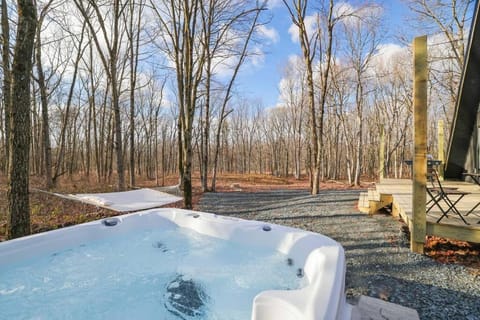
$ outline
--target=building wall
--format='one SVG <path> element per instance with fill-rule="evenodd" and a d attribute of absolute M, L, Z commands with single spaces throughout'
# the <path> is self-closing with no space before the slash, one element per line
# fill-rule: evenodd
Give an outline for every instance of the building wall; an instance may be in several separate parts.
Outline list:
<path fill-rule="evenodd" d="M 464 167 L 465 171 L 470 172 L 480 172 L 480 113 L 478 109 L 473 132 L 470 141 L 467 155 Z"/>

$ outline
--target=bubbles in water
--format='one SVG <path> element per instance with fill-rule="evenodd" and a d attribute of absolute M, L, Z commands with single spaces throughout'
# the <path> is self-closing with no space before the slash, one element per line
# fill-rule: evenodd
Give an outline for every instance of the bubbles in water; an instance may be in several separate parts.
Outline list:
<path fill-rule="evenodd" d="M 14 317 L 46 319 L 60 318 L 81 319 L 149 319 L 153 318 L 170 319 L 176 317 L 186 319 L 197 316 L 205 320 L 224 319 L 227 313 L 232 320 L 249 319 L 253 299 L 260 291 L 295 289 L 302 285 L 302 281 L 294 275 L 296 269 L 292 269 L 293 259 L 274 251 L 244 245 L 202 235 L 187 229 L 136 230 L 131 233 L 111 236 L 101 241 L 84 243 L 80 246 L 57 251 L 55 255 L 48 254 L 43 258 L 21 262 L 10 268 L 3 268 L 0 272 L 0 320 Z"/>
<path fill-rule="evenodd" d="M 159 249 L 164 253 L 168 251 L 167 247 L 161 242 L 160 241 L 156 241 L 152 243 L 152 246 L 155 248 Z"/>

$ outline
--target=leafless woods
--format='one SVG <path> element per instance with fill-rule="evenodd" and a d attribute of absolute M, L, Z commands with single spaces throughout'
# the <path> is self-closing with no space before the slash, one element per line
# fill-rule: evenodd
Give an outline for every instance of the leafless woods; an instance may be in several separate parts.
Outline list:
<path fill-rule="evenodd" d="M 215 190 L 215 180 L 219 172 L 266 173 L 277 175 L 311 176 L 312 193 L 318 192 L 318 182 L 324 179 L 346 179 L 352 184 L 359 184 L 362 176 L 376 177 L 381 167 L 378 162 L 380 132 L 385 132 L 385 176 L 402 177 L 405 167 L 403 161 L 411 156 L 411 54 L 408 43 L 394 44 L 387 38 L 385 8 L 378 4 L 358 2 L 287 0 L 278 3 L 286 9 L 284 17 L 292 22 L 290 35 L 300 50 L 280 67 L 279 100 L 276 106 L 264 106 L 261 97 L 251 97 L 238 86 L 238 75 L 269 50 L 266 34 L 271 31 L 272 1 L 180 0 L 73 0 L 37 0 L 36 26 L 30 104 L 31 132 L 29 173 L 44 177 L 46 188 L 54 187 L 59 177 L 80 174 L 101 182 L 114 181 L 120 190 L 136 184 L 135 178 L 141 176 L 163 184 L 165 176 L 178 173 L 179 183 L 185 191 L 185 207 L 191 207 L 192 174 L 199 172 L 203 191 Z M 429 27 L 412 32 L 433 34 L 430 77 L 431 91 L 430 116 L 433 124 L 441 118 L 450 123 L 461 68 L 472 1 L 423 1 L 407 0 L 411 21 Z M 0 171 L 8 173 L 9 138 L 12 132 L 10 105 L 17 103 L 8 99 L 12 83 L 12 51 L 17 40 L 17 3 L 2 0 L 2 93 L 0 135 Z M 432 154 L 436 151 L 435 130 L 434 125 L 429 135 Z"/>

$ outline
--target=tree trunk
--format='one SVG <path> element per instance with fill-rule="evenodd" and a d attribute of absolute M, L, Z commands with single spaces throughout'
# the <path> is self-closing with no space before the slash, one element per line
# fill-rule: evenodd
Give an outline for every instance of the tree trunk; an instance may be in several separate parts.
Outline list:
<path fill-rule="evenodd" d="M 209 156 L 209 152 L 210 120 L 210 89 L 211 73 L 210 71 L 211 59 L 207 58 L 206 79 L 206 89 L 205 106 L 203 124 L 203 131 L 201 135 L 201 180 L 202 192 L 208 192 L 208 176 Z"/>
<path fill-rule="evenodd" d="M 112 97 L 112 105 L 114 120 L 114 148 L 116 152 L 116 160 L 118 180 L 117 183 L 119 191 L 125 190 L 125 178 L 124 159 L 122 139 L 122 131 L 119 100 L 121 77 L 118 73 L 119 49 L 121 38 L 121 33 L 120 28 L 122 20 L 122 15 L 127 3 L 122 3 L 118 0 L 114 0 L 112 4 L 112 8 L 108 8 L 112 13 L 112 30 L 107 26 L 105 18 L 98 6 L 104 3 L 99 3 L 93 0 L 88 1 L 89 8 L 86 8 L 84 2 L 80 0 L 74 0 L 75 5 L 82 15 L 86 24 L 87 24 L 101 60 L 102 64 L 107 75 L 107 81 L 110 86 Z M 101 44 L 97 32 L 103 36 L 104 43 Z M 93 25 L 93 16 L 97 20 L 99 27 Z M 113 168 L 111 162 L 108 171 L 110 177 Z M 89 10 L 94 10 L 94 16 Z"/>
<path fill-rule="evenodd" d="M 183 162 L 183 146 L 182 148 L 183 142 L 183 131 L 182 126 L 180 122 L 180 120 L 178 120 L 178 125 L 177 123 L 178 129 L 178 133 L 177 131 L 178 136 L 177 141 L 178 156 L 177 163 L 178 161 L 179 182 L 179 188 L 180 190 L 184 190 L 184 176 L 185 172 Z"/>
<path fill-rule="evenodd" d="M 363 86 L 361 82 L 362 81 L 360 73 L 357 76 L 358 85 L 357 83 L 356 93 L 357 115 L 356 119 L 357 123 L 358 130 L 356 136 L 356 151 L 355 166 L 354 177 L 353 182 L 355 186 L 360 186 L 360 179 L 362 168 L 363 146 L 363 105 L 364 101 L 363 94 Z"/>
<path fill-rule="evenodd" d="M 36 41 L 36 65 L 38 77 L 37 81 L 39 87 L 41 104 L 42 126 L 42 140 L 43 144 L 44 166 L 43 164 L 45 180 L 45 185 L 48 190 L 53 187 L 52 168 L 52 158 L 50 137 L 49 128 L 48 98 L 45 76 L 43 71 L 41 49 L 42 49 L 41 34 L 41 29 L 43 20 L 43 16 L 42 14 L 37 24 Z"/>
<path fill-rule="evenodd" d="M 10 130 L 11 104 L 11 81 L 10 58 L 10 31 L 8 17 L 8 9 L 7 5 L 6 0 L 2 0 L 1 5 L 2 12 L 1 12 L 2 46 L 2 56 L 3 78 L 3 91 L 4 115 L 5 137 L 5 160 L 4 167 L 7 172 L 8 170 Z"/>
<path fill-rule="evenodd" d="M 140 39 L 140 26 L 143 7 L 142 0 L 139 4 L 136 30 L 134 30 L 134 21 L 135 5 L 134 1 L 129 2 L 130 14 L 129 20 L 130 60 L 130 132 L 129 136 L 130 148 L 130 184 L 133 188 L 135 185 L 135 141 L 134 137 L 135 133 L 135 93 L 137 78 L 138 59 Z"/>
<path fill-rule="evenodd" d="M 229 81 L 222 103 L 220 115 L 220 120 L 218 125 L 217 136 L 217 141 L 214 159 L 213 169 L 212 186 L 211 190 L 215 191 L 216 186 L 217 168 L 218 155 L 220 128 L 222 127 L 222 123 L 231 111 L 226 111 L 227 105 L 231 98 L 231 92 L 239 71 L 246 57 L 247 53 L 248 46 L 257 25 L 260 14 L 263 9 L 263 6 L 267 3 L 263 3 L 262 7 L 256 8 L 255 14 L 241 49 L 238 60 L 233 71 L 233 73 Z"/>
<path fill-rule="evenodd" d="M 91 156 L 92 152 L 91 143 L 92 120 L 93 116 L 92 111 L 92 100 L 90 97 L 88 100 L 88 104 L 87 123 L 85 137 L 86 141 L 85 142 L 85 164 L 86 176 L 90 178 L 91 160 Z"/>
<path fill-rule="evenodd" d="M 134 140 L 135 132 L 135 91 L 136 76 L 132 75 L 135 72 L 131 66 L 130 85 L 130 132 L 129 136 L 130 148 L 130 158 L 129 156 L 130 164 L 130 183 L 131 187 L 134 187 L 136 183 L 135 182 L 135 138 Z M 133 58 L 131 58 L 131 64 L 135 63 Z M 133 48 L 131 53 L 133 56 Z"/>
<path fill-rule="evenodd" d="M 184 207 L 187 209 L 192 209 L 192 161 L 193 157 L 191 135 L 191 127 L 189 130 L 190 134 L 184 135 L 183 146 L 183 167 L 184 171 L 183 180 L 183 189 Z"/>
<path fill-rule="evenodd" d="M 109 60 L 110 64 L 111 85 L 112 93 L 112 99 L 114 115 L 115 137 L 116 160 L 118 180 L 118 190 L 122 191 L 126 189 L 124 163 L 122 137 L 122 131 L 120 110 L 119 97 L 120 94 L 119 89 L 119 84 L 117 64 L 118 58 L 119 32 L 120 4 L 118 0 L 114 0 L 114 15 L 115 13 L 114 22 L 112 48 L 109 50 L 110 56 Z"/>
<path fill-rule="evenodd" d="M 29 178 L 29 151 L 31 135 L 30 108 L 30 75 L 32 71 L 32 56 L 35 37 L 36 21 L 36 7 L 32 0 L 18 0 L 18 24 L 12 71 L 12 101 L 16 101 L 16 106 L 12 109 L 11 120 L 10 153 L 7 198 L 8 198 L 7 229 L 7 238 L 12 239 L 30 234 Z"/>
<path fill-rule="evenodd" d="M 83 42 L 85 27 L 85 23 L 83 23 L 82 30 L 80 40 L 78 44 L 78 49 L 76 59 L 74 65 L 74 70 L 72 80 L 70 86 L 65 109 L 65 113 L 63 118 L 63 122 L 60 137 L 60 143 L 56 161 L 55 172 L 53 176 L 53 185 L 55 185 L 58 179 L 63 173 L 65 148 L 66 132 L 68 126 L 71 106 L 78 72 L 78 66 L 82 56 L 83 51 L 81 47 Z"/>
<path fill-rule="evenodd" d="M 116 66 L 112 62 L 111 66 L 112 78 L 112 92 L 113 104 L 114 118 L 115 140 L 114 145 L 116 153 L 116 158 L 118 181 L 118 190 L 121 191 L 125 190 L 126 186 L 125 181 L 125 174 L 123 156 L 122 132 L 121 127 L 121 121 L 119 99 L 119 94 L 117 85 L 117 73 Z"/>
<path fill-rule="evenodd" d="M 305 70 L 307 78 L 306 86 L 307 88 L 307 102 L 309 110 L 310 132 L 310 145 L 311 155 L 310 159 L 311 165 L 311 194 L 318 194 L 319 190 L 320 171 L 319 136 L 317 125 L 317 121 L 314 86 L 313 73 L 313 68 L 312 64 L 315 54 L 311 49 L 311 39 L 307 32 L 305 24 L 305 14 L 307 6 L 307 1 L 299 1 L 293 5 L 294 8 L 290 7 L 286 1 L 286 0 L 283 1 L 290 13 L 292 21 L 298 28 L 299 34 L 299 40 L 305 65 Z"/>

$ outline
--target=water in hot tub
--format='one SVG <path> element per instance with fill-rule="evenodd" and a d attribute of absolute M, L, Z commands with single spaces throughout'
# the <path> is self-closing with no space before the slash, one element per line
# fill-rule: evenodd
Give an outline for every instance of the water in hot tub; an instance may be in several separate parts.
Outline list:
<path fill-rule="evenodd" d="M 84 244 L 6 267 L 0 268 L 0 319 L 195 319 L 250 319 L 252 300 L 259 292 L 271 289 L 288 290 L 301 288 L 303 280 L 297 277 L 297 269 L 286 256 L 275 251 L 244 245 L 202 235 L 189 229 L 171 229 L 142 231 Z"/>

